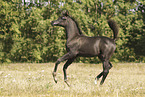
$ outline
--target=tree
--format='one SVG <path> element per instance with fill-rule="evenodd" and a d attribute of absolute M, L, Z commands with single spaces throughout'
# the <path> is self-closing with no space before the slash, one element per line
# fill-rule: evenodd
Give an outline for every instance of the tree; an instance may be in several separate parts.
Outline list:
<path fill-rule="evenodd" d="M 62 56 L 66 52 L 65 48 L 65 44 L 66 40 L 64 29 L 60 27 L 52 27 L 50 22 L 56 19 L 61 15 L 61 11 L 65 9 L 69 11 L 70 15 L 78 22 L 79 26 L 84 34 L 88 36 L 106 36 L 112 38 L 113 34 L 107 23 L 107 19 L 113 19 L 117 22 L 120 27 L 118 39 L 116 42 L 117 46 L 115 53 L 111 60 L 115 62 L 122 61 L 145 61 L 144 52 L 145 52 L 144 48 L 145 38 L 144 31 L 145 33 L 144 5 L 143 0 L 141 0 L 138 2 L 135 0 L 110 0 L 106 1 L 102 0 L 61 0 L 32 0 L 29 4 L 24 0 L 1 0 L 0 13 L 1 20 L 0 25 L 0 58 L 1 62 L 45 62 L 56 61 L 56 59 Z M 96 58 L 79 58 L 75 61 L 84 62 L 90 62 L 95 63 L 100 61 Z"/>

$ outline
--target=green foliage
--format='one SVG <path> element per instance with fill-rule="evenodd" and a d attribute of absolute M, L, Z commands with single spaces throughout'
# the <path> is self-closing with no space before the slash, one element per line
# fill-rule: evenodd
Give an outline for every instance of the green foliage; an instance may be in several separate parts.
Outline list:
<path fill-rule="evenodd" d="M 107 23 L 107 19 L 111 18 L 115 20 L 118 24 L 120 28 L 119 33 L 118 40 L 116 41 L 117 47 L 115 52 L 111 60 L 115 62 L 128 61 L 145 62 L 145 36 L 144 31 L 145 33 L 145 27 L 144 23 L 145 23 L 144 15 L 145 15 L 143 10 L 145 5 L 142 0 L 140 2 L 140 3 L 134 0 L 113 0 L 115 1 L 110 0 L 106 1 L 102 0 L 61 0 L 62 1 L 56 0 L 40 0 L 34 4 L 27 5 L 26 3 L 21 4 L 20 0 L 1 0 L 0 11 L 0 41 L 0 61 L 3 62 L 46 62 L 55 61 L 66 53 L 65 46 L 65 42 L 66 42 L 64 29 L 60 27 L 52 27 L 50 22 L 56 19 L 60 16 L 62 10 L 67 9 L 72 17 L 78 22 L 79 26 L 84 34 L 88 36 L 106 36 L 112 38 L 113 34 Z M 75 61 L 80 62 L 86 62 L 93 63 L 100 62 L 98 58 L 79 58 Z M 47 2 L 47 6 L 45 3 L 43 2 Z"/>

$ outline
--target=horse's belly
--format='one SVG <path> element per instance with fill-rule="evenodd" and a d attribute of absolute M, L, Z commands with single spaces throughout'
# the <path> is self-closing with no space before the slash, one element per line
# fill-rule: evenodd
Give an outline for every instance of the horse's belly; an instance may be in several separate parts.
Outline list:
<path fill-rule="evenodd" d="M 98 52 L 97 52 L 93 50 L 86 50 L 84 51 L 80 51 L 79 55 L 85 57 L 93 57 L 98 55 Z"/>

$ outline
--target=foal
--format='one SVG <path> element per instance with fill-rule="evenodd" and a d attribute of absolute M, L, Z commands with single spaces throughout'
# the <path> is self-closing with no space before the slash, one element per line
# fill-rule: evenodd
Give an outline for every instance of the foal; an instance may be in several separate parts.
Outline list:
<path fill-rule="evenodd" d="M 66 70 L 69 65 L 73 62 L 75 58 L 79 56 L 86 57 L 93 57 L 98 56 L 101 61 L 102 61 L 103 65 L 103 71 L 95 78 L 96 83 L 97 82 L 96 80 L 99 80 L 100 77 L 103 76 L 101 81 L 100 84 L 101 85 L 103 84 L 109 72 L 109 69 L 111 69 L 112 65 L 109 61 L 110 58 L 114 52 L 116 48 L 115 41 L 117 37 L 118 33 L 119 30 L 117 25 L 116 22 L 110 19 L 109 21 L 108 19 L 108 23 L 110 27 L 113 31 L 114 37 L 113 39 L 106 37 L 102 36 L 90 37 L 83 35 L 77 23 L 74 19 L 69 16 L 68 11 L 63 12 L 63 15 L 56 20 L 51 22 L 52 26 L 60 26 L 65 28 L 66 34 L 66 38 L 67 42 L 66 43 L 66 47 L 67 53 L 63 56 L 57 60 L 54 70 L 52 74 L 53 74 L 54 81 L 57 83 L 56 74 L 57 68 L 60 63 L 61 62 L 67 60 L 67 61 L 64 65 L 63 69 L 64 75 L 64 82 L 69 86 L 68 82 L 67 81 L 67 77 Z"/>

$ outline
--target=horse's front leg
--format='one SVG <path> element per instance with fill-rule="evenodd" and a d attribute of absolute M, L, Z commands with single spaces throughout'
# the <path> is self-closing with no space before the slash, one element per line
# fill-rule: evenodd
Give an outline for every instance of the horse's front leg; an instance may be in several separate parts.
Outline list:
<path fill-rule="evenodd" d="M 61 62 L 69 59 L 73 57 L 74 55 L 69 52 L 62 57 L 58 59 L 55 65 L 53 73 L 52 73 L 54 81 L 56 82 L 54 83 L 57 83 L 56 74 L 57 68 L 60 63 Z"/>
<path fill-rule="evenodd" d="M 67 78 L 66 69 L 67 69 L 70 64 L 71 66 L 71 64 L 74 60 L 76 58 L 70 58 L 72 59 L 68 59 L 68 60 L 65 64 L 63 68 L 64 76 L 64 82 L 69 86 L 71 85 L 67 82 Z"/>

